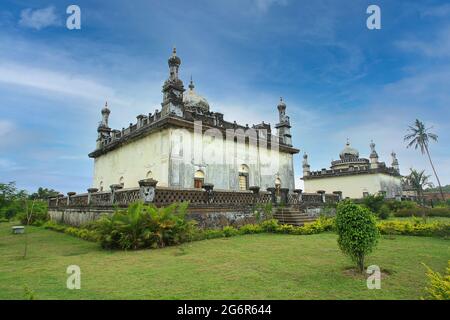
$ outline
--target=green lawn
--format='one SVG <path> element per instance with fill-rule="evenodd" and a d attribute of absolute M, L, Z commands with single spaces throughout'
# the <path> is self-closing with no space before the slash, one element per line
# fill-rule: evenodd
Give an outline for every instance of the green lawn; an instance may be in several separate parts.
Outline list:
<path fill-rule="evenodd" d="M 378 247 L 368 260 L 368 264 L 376 264 L 392 273 L 382 280 L 382 290 L 367 290 L 365 278 L 357 278 L 344 274 L 344 270 L 352 264 L 338 250 L 335 234 L 329 233 L 307 236 L 268 234 L 249 235 L 230 238 L 200 241 L 179 247 L 131 252 L 114 251 L 102 251 L 97 244 L 88 242 L 60 233 L 35 227 L 28 227 L 28 254 L 26 259 L 22 258 L 26 235 L 11 235 L 10 224 L 3 222 L 0 226 L 0 299 L 25 299 L 25 287 L 31 289 L 37 299 L 243 299 L 419 299 L 423 294 L 427 281 L 422 261 L 439 272 L 443 272 L 450 258 L 449 241 L 435 238 L 397 236 L 393 238 L 382 238 Z M 81 269 L 81 290 L 66 290 L 66 267 L 73 264 L 79 265 Z"/>

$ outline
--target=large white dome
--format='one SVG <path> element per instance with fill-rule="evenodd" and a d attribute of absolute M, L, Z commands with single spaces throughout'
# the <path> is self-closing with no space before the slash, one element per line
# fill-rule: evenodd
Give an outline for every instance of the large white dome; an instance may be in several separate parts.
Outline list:
<path fill-rule="evenodd" d="M 205 111 L 209 111 L 210 106 L 209 105 L 208 101 L 202 96 L 198 94 L 194 91 L 194 85 L 191 78 L 190 86 L 189 84 L 189 90 L 183 94 L 183 101 L 186 107 L 194 108 L 198 108 L 205 112 Z"/>

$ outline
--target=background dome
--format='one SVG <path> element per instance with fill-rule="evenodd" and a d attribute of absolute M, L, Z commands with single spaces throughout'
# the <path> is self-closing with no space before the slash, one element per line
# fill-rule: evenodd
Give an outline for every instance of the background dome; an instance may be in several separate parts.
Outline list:
<path fill-rule="evenodd" d="M 186 106 L 192 108 L 199 108 L 203 111 L 209 111 L 210 106 L 208 102 L 205 98 L 198 94 L 194 91 L 194 85 L 191 78 L 190 86 L 189 84 L 189 90 L 183 94 L 183 101 L 185 105 Z"/>
<path fill-rule="evenodd" d="M 351 147 L 349 142 L 347 142 L 345 147 L 344 148 L 340 153 L 340 157 L 341 159 L 354 158 L 358 158 L 359 156 L 359 151 Z"/>

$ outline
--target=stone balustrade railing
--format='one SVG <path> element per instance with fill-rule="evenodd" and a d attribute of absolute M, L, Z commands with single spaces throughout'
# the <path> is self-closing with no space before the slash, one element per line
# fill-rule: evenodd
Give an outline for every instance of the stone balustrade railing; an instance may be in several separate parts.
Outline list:
<path fill-rule="evenodd" d="M 342 193 L 337 191 L 332 194 L 327 194 L 323 191 L 318 191 L 318 193 L 302 193 L 302 190 L 297 189 L 291 194 L 288 189 L 277 190 L 274 188 L 268 188 L 268 191 L 260 191 L 258 187 L 250 187 L 251 191 L 240 191 L 214 190 L 213 185 L 205 185 L 203 189 L 186 189 L 178 188 L 156 187 L 157 181 L 149 179 L 139 181 L 141 187 L 137 188 L 123 189 L 121 185 L 111 185 L 111 192 L 99 192 L 93 188 L 88 189 L 88 193 L 81 194 L 77 194 L 70 192 L 65 196 L 61 194 L 58 196 L 49 199 L 49 208 L 77 207 L 125 207 L 134 202 L 139 201 L 146 203 L 152 203 L 159 207 L 168 205 L 177 202 L 189 201 L 191 207 L 234 207 L 249 206 L 272 203 L 274 204 L 297 205 L 319 205 L 335 203 L 342 199 Z"/>

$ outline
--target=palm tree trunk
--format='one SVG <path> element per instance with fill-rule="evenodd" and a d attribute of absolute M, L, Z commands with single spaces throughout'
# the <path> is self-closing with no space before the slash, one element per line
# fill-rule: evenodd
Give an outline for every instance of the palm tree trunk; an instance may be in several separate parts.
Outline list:
<path fill-rule="evenodd" d="M 425 147 L 426 151 L 435 176 L 437 180 L 441 196 L 443 201 L 445 201 L 445 199 L 442 188 L 440 181 L 436 172 L 435 168 L 431 159 L 430 153 L 429 152 L 428 147 L 426 144 Z"/>

